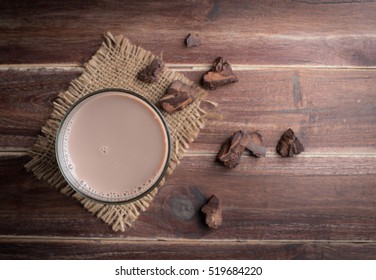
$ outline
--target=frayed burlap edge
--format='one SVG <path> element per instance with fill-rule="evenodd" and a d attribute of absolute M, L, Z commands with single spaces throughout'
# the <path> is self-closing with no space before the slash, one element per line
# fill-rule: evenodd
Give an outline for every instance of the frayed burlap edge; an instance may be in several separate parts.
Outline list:
<path fill-rule="evenodd" d="M 111 205 L 99 203 L 86 198 L 73 190 L 64 179 L 58 167 L 55 157 L 55 136 L 60 123 L 65 114 L 75 102 L 88 93 L 104 88 L 125 88 L 139 93 L 154 103 L 162 96 L 170 83 L 174 80 L 180 80 L 196 88 L 198 94 L 196 100 L 185 109 L 172 115 L 164 114 L 170 130 L 172 142 L 171 160 L 166 174 L 171 174 L 178 164 L 189 145 L 197 136 L 200 129 L 204 127 L 205 111 L 199 108 L 200 103 L 206 95 L 205 91 L 195 85 L 183 75 L 165 68 L 158 83 L 149 85 L 136 80 L 136 73 L 150 63 L 155 57 L 152 53 L 130 43 L 128 39 L 122 36 L 115 37 L 108 33 L 104 37 L 104 41 L 98 51 L 84 67 L 84 71 L 80 77 L 72 81 L 67 91 L 60 93 L 54 104 L 50 118 L 42 128 L 42 132 L 34 146 L 30 149 L 29 153 L 32 159 L 25 165 L 26 169 L 34 174 L 38 179 L 46 181 L 65 195 L 77 199 L 86 209 L 111 226 L 114 231 L 125 231 L 139 217 L 140 213 L 149 207 L 157 192 L 157 188 L 139 200 L 127 204 Z M 165 181 L 164 177 L 158 187 L 162 186 Z"/>

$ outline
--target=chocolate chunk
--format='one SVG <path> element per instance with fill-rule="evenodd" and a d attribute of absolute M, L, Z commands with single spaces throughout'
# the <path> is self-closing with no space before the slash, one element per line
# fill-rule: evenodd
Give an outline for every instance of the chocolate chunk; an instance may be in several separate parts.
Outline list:
<path fill-rule="evenodd" d="M 206 88 L 213 90 L 221 86 L 223 86 L 232 83 L 238 82 L 238 77 L 234 74 L 230 65 L 223 57 L 219 57 L 215 62 L 212 70 L 206 73 L 203 77 L 203 86 Z"/>
<path fill-rule="evenodd" d="M 164 109 L 167 113 L 172 114 L 176 111 L 182 110 L 183 109 L 193 102 L 196 96 L 196 91 L 191 86 L 187 85 L 177 79 L 176 81 L 172 82 L 168 89 L 166 93 L 159 101 L 160 106 Z"/>
<path fill-rule="evenodd" d="M 219 199 L 214 195 L 212 195 L 208 202 L 201 208 L 201 211 L 205 214 L 206 218 L 205 221 L 209 228 L 213 229 L 217 229 L 222 223 L 222 210 Z"/>
<path fill-rule="evenodd" d="M 295 136 L 293 130 L 289 129 L 283 133 L 277 145 L 276 149 L 277 153 L 283 157 L 292 157 L 299 154 L 304 151 L 304 148 L 302 144 L 299 139 Z"/>
<path fill-rule="evenodd" d="M 186 46 L 188 47 L 199 46 L 201 45 L 201 40 L 198 34 L 189 34 L 185 41 L 186 42 Z"/>
<path fill-rule="evenodd" d="M 151 62 L 151 64 L 147 66 L 142 70 L 138 73 L 138 79 L 144 82 L 149 83 L 153 83 L 158 81 L 160 73 L 162 70 L 164 66 L 164 62 L 156 58 Z"/>
<path fill-rule="evenodd" d="M 232 168 L 236 167 L 240 162 L 242 154 L 249 143 L 251 138 L 249 134 L 244 131 L 237 131 L 223 144 L 216 158 L 221 162 L 227 167 Z"/>
<path fill-rule="evenodd" d="M 264 146 L 263 145 L 262 135 L 258 132 L 252 132 L 254 133 L 250 133 L 250 141 L 246 148 L 249 150 L 250 154 L 251 154 L 256 157 L 265 157 L 266 155 L 266 147 Z"/>

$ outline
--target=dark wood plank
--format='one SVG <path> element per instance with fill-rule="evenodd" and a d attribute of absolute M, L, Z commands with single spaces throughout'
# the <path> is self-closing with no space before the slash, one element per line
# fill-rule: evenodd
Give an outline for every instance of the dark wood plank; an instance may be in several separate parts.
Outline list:
<path fill-rule="evenodd" d="M 344 163 L 341 159 L 324 161 L 312 159 L 304 159 L 295 165 L 287 161 L 265 159 L 263 163 L 254 159 L 244 160 L 238 169 L 229 171 L 218 165 L 213 164 L 213 158 L 187 157 L 167 182 L 166 186 L 160 190 L 156 202 L 149 211 L 144 214 L 135 226 L 141 234 L 147 228 L 170 237 L 222 239 L 282 239 L 367 240 L 374 240 L 376 227 L 375 208 L 375 188 L 376 176 L 374 172 L 376 162 L 370 163 L 369 175 L 351 175 L 358 172 L 341 169 L 350 162 Z M 222 200 L 223 214 L 223 225 L 219 231 L 211 231 L 202 227 L 202 216 L 198 214 L 201 206 L 213 193 Z M 313 174 L 322 167 L 321 175 Z M 164 217 L 154 223 L 155 217 Z M 298 168 L 307 169 L 300 174 Z M 268 172 L 275 168 L 274 175 Z M 335 175 L 343 172 L 347 175 Z M 329 171 L 332 176 L 325 176 Z M 309 165 L 315 162 L 315 167 Z"/>
<path fill-rule="evenodd" d="M 108 30 L 116 34 L 125 34 L 134 42 L 157 54 L 163 52 L 164 59 L 171 63 L 209 63 L 219 55 L 226 56 L 232 63 L 271 65 L 325 65 L 348 66 L 376 66 L 375 36 L 376 14 L 376 3 L 372 1 L 250 1 L 243 0 L 233 1 L 128 1 L 50 1 L 47 6 L 44 1 L 28 2 L 17 0 L 15 1 L 1 1 L 0 6 L 0 63 L 81 63 L 88 60 L 101 44 L 101 35 Z M 199 32 L 203 39 L 203 47 L 186 49 L 182 43 L 189 32 Z"/>
<path fill-rule="evenodd" d="M 58 93 L 67 89 L 70 81 L 78 76 L 81 72 L 80 68 L 67 71 L 59 69 L 40 69 L 18 70 L 14 69 L 0 72 L 0 149 L 5 150 L 10 150 L 19 149 L 23 147 L 31 147 L 36 140 L 36 137 L 47 120 L 52 110 L 52 102 L 57 97 Z"/>
<path fill-rule="evenodd" d="M 307 148 L 307 153 L 375 153 L 376 141 L 376 70 L 327 70 L 258 69 L 236 72 L 241 82 L 208 93 L 208 99 L 218 103 L 217 113 L 222 114 L 223 120 L 210 119 L 191 147 L 190 152 L 217 152 L 222 142 L 237 129 L 260 130 L 264 136 L 265 143 L 271 154 L 281 134 L 288 127 L 293 128 Z M 75 70 L 61 70 L 39 69 L 27 71 L 0 71 L 0 109 L 0 150 L 23 150 L 29 148 L 34 142 L 42 126 L 52 110 L 51 102 L 59 92 L 66 89 L 70 80 L 79 75 L 80 67 Z M 193 72 L 182 72 L 198 84 L 203 72 L 195 71 Z M 213 111 L 212 105 L 202 104 L 209 111 Z"/>
<path fill-rule="evenodd" d="M 349 152 L 358 148 L 367 147 L 374 153 L 376 145 L 376 96 L 375 92 L 376 84 L 376 71 L 326 70 L 270 70 L 238 71 L 239 83 L 210 93 L 209 99 L 219 104 L 219 113 L 223 115 L 223 120 L 210 120 L 190 149 L 216 152 L 225 139 L 235 131 L 240 129 L 259 130 L 264 136 L 265 144 L 273 150 L 282 132 L 289 127 L 292 127 L 309 151 L 319 151 L 327 148 L 332 151 Z M 192 73 L 189 77 L 198 82 L 200 78 L 199 73 Z"/>
<path fill-rule="evenodd" d="M 223 242 L 157 241 L 129 241 L 105 239 L 95 240 L 59 239 L 54 240 L 42 238 L 37 239 L 15 238 L 7 239 L 0 239 L 0 259 L 122 259 L 219 259 L 298 259 L 358 259 L 363 260 L 368 259 L 375 260 L 376 242 L 362 243 L 340 242 L 336 243 L 326 242 L 270 242 L 266 241 L 256 242 Z"/>
<path fill-rule="evenodd" d="M 244 157 L 241 164 L 235 170 L 228 170 L 214 162 L 214 156 L 187 156 L 161 189 L 148 211 L 144 212 L 130 230 L 124 233 L 115 233 L 97 218 L 86 212 L 76 201 L 64 197 L 45 183 L 41 183 L 25 172 L 22 166 L 28 158 L 22 157 L 1 156 L 0 161 L 0 201 L 0 236 L 39 236 L 109 237 L 153 239 L 251 240 L 376 240 L 376 158 L 295 158 L 289 159 L 273 158 L 257 159 Z M 223 225 L 217 230 L 211 231 L 205 225 L 199 209 L 213 193 L 222 200 L 223 212 Z"/>

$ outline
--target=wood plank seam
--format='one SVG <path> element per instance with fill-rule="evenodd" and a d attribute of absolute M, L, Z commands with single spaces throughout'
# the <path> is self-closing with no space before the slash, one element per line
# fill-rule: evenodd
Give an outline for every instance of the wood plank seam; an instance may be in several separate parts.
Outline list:
<path fill-rule="evenodd" d="M 268 65 L 246 64 L 231 64 L 231 60 L 230 63 L 233 69 L 238 71 L 245 70 L 266 70 L 277 69 L 286 70 L 297 69 L 328 70 L 332 69 L 335 70 L 376 70 L 376 66 L 354 66 L 332 65 L 274 65 L 272 64 Z M 50 70 L 59 69 L 68 71 L 69 70 L 76 70 L 83 69 L 83 65 L 76 63 L 42 63 L 40 64 L 0 64 L 0 71 L 13 70 L 17 70 L 22 71 L 42 69 Z M 209 70 L 213 66 L 210 63 L 206 64 L 190 64 L 168 63 L 164 64 L 172 70 L 188 72 L 193 71 L 205 71 Z"/>
<path fill-rule="evenodd" d="M 314 153 L 316 152 L 311 153 L 305 152 L 304 154 L 300 154 L 299 157 L 306 158 L 376 158 L 376 153 L 368 153 L 358 152 L 354 151 L 354 152 L 345 153 L 341 153 L 337 152 L 337 153 L 332 152 L 328 153 Z M 27 149 L 17 149 L 9 151 L 5 150 L 2 151 L 0 147 L 0 157 L 20 157 L 27 156 Z M 217 155 L 217 153 L 206 151 L 190 151 L 188 150 L 185 156 L 189 157 L 204 156 L 211 157 Z M 281 157 L 274 152 L 267 151 L 266 158 L 278 158 Z M 242 158 L 248 158 L 248 155 L 243 155 Z"/>
<path fill-rule="evenodd" d="M 196 244 L 216 244 L 220 241 L 223 244 L 240 244 L 238 243 L 247 244 L 269 244 L 304 243 L 317 244 L 330 243 L 334 244 L 353 243 L 367 243 L 369 244 L 376 243 L 376 240 L 365 240 L 361 239 L 357 240 L 334 240 L 292 239 L 291 240 L 285 239 L 278 240 L 276 239 L 264 239 L 260 240 L 254 239 L 215 239 L 189 239 L 159 238 L 155 239 L 151 238 L 126 238 L 91 237 L 80 237 L 58 236 L 42 236 L 32 235 L 28 236 L 24 235 L 14 236 L 0 235 L 0 243 L 9 241 L 30 242 L 28 241 L 43 242 L 94 242 L 99 241 L 105 243 L 133 243 L 131 244 L 140 243 L 166 243 L 185 244 L 189 243 Z"/>

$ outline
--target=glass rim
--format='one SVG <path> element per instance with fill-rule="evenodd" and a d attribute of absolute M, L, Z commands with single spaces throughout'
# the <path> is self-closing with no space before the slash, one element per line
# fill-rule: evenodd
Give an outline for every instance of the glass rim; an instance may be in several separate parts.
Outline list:
<path fill-rule="evenodd" d="M 133 91 L 127 89 L 117 88 L 105 88 L 95 91 L 91 92 L 80 98 L 72 105 L 61 120 L 57 129 L 54 143 L 55 145 L 55 158 L 58 164 L 59 170 L 67 183 L 77 192 L 83 196 L 91 200 L 104 204 L 127 204 L 138 200 L 147 195 L 158 186 L 161 181 L 166 174 L 171 158 L 171 152 L 172 148 L 171 139 L 169 128 L 167 123 L 164 117 L 159 109 L 152 103 L 143 96 Z M 62 140 L 61 141 L 61 137 L 64 125 L 70 114 L 75 108 L 85 100 L 95 95 L 100 94 L 107 92 L 117 92 L 130 95 L 137 98 L 146 103 L 158 116 L 164 128 L 167 140 L 167 155 L 162 171 L 160 175 L 157 179 L 147 190 L 136 196 L 132 198 L 118 201 L 108 201 L 102 200 L 92 197 L 88 194 L 84 193 L 77 187 L 77 183 L 72 181 L 66 174 L 62 165 L 60 161 L 59 154 L 61 155 L 61 152 L 59 150 L 59 144 Z"/>

